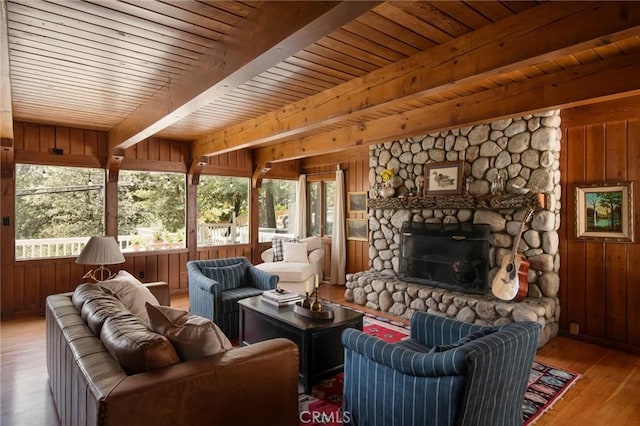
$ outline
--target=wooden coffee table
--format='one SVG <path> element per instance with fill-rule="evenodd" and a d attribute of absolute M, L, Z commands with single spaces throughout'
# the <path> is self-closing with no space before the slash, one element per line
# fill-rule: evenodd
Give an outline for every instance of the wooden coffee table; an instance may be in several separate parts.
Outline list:
<path fill-rule="evenodd" d="M 334 318 L 329 320 L 315 320 L 301 316 L 293 312 L 293 306 L 278 307 L 262 301 L 260 296 L 239 300 L 240 310 L 239 337 L 241 346 L 279 337 L 287 338 L 296 343 L 299 349 L 299 376 L 306 394 L 310 394 L 312 386 L 322 379 L 335 374 L 343 370 L 344 358 L 344 349 L 341 342 L 342 331 L 348 328 L 363 329 L 363 314 L 326 302 L 335 312 Z"/>

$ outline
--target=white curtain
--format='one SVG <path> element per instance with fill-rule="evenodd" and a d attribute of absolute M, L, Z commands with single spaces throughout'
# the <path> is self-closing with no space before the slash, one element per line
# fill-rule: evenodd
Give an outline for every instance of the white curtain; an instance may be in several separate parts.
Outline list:
<path fill-rule="evenodd" d="M 345 215 L 345 196 L 344 173 L 339 167 L 336 173 L 335 186 L 334 217 L 331 251 L 331 284 L 344 285 L 346 281 L 346 250 L 345 227 L 346 216 Z"/>
<path fill-rule="evenodd" d="M 303 238 L 307 236 L 307 232 L 306 219 L 307 215 L 306 200 L 306 175 L 302 174 L 299 178 L 296 194 L 296 208 L 297 208 L 295 221 L 294 226 L 294 236 L 299 238 Z"/>

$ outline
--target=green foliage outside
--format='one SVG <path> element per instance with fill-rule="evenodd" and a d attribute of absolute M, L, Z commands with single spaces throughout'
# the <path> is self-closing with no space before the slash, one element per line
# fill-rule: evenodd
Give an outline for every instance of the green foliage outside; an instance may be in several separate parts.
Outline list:
<path fill-rule="evenodd" d="M 16 169 L 16 239 L 32 239 L 86 237 L 104 234 L 105 176 L 105 170 L 99 169 L 17 164 Z M 120 171 L 118 187 L 118 226 L 120 235 L 137 235 L 140 228 L 151 229 L 155 238 L 184 241 L 185 217 L 185 174 L 146 172 Z"/>
<path fill-rule="evenodd" d="M 264 179 L 261 187 L 258 193 L 258 198 L 259 204 L 258 208 L 259 216 L 259 227 L 268 228 L 276 228 L 279 226 L 286 228 L 294 228 L 291 219 L 294 212 L 289 211 L 290 206 L 295 205 L 296 189 L 296 181 L 275 179 Z M 279 212 L 287 216 L 286 223 L 278 223 L 277 213 Z"/>
<path fill-rule="evenodd" d="M 231 222 L 233 217 L 233 212 L 237 218 L 243 217 L 243 221 L 247 220 L 249 207 L 249 178 L 214 176 L 202 176 L 198 188 L 198 195 L 197 199 L 198 211 L 198 223 L 212 223 Z"/>
<path fill-rule="evenodd" d="M 105 171 L 101 169 L 17 164 L 16 169 L 16 239 L 34 239 L 86 237 L 105 234 Z M 175 173 L 124 171 L 119 172 L 118 193 L 118 234 L 134 236 L 130 242 L 145 245 L 154 240 L 162 240 L 166 242 L 184 241 L 186 216 L 185 211 L 185 174 Z M 249 219 L 250 179 L 242 177 L 203 176 L 198 187 L 198 223 L 214 223 L 231 222 L 234 214 L 239 224 L 247 224 Z M 288 220 L 289 209 L 295 202 L 296 181 L 266 179 L 259 192 L 259 226 L 272 228 L 293 227 L 292 221 Z"/>
<path fill-rule="evenodd" d="M 142 228 L 152 230 L 154 240 L 184 241 L 185 217 L 185 175 L 176 173 L 121 171 L 119 175 L 118 192 L 118 230 L 120 235 L 137 235 Z"/>
<path fill-rule="evenodd" d="M 307 221 L 309 234 L 316 235 L 331 236 L 333 231 L 333 218 L 335 191 L 335 181 L 319 181 L 308 183 L 307 187 L 308 201 L 308 219 Z"/>
<path fill-rule="evenodd" d="M 18 164 L 16 168 L 16 239 L 37 239 L 100 235 L 104 235 L 104 188 L 105 174 L 104 170 L 96 169 Z"/>
<path fill-rule="evenodd" d="M 248 178 L 215 176 L 202 176 L 198 188 L 198 223 L 211 223 L 232 222 L 232 212 L 236 215 L 239 224 L 248 224 L 250 183 Z M 289 180 L 264 179 L 258 193 L 259 227 L 277 228 L 277 213 L 288 214 L 290 205 L 295 204 L 295 194 L 296 182 Z"/>

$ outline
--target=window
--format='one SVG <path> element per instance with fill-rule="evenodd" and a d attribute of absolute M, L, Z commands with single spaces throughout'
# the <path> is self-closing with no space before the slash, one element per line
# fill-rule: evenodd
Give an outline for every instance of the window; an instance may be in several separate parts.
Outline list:
<path fill-rule="evenodd" d="M 104 234 L 104 203 L 105 173 L 103 169 L 16 164 L 16 243 L 16 259 L 23 259 L 60 256 L 77 256 L 86 242 L 91 236 Z"/>
<path fill-rule="evenodd" d="M 327 237 L 332 237 L 334 218 L 335 186 L 335 181 L 331 180 L 320 180 L 308 182 L 308 232 L 312 235 Z"/>
<path fill-rule="evenodd" d="M 249 178 L 239 177 L 209 176 L 201 176 L 197 192 L 198 228 L 197 237 L 198 245 L 221 245 L 245 243 L 249 243 L 249 206 L 250 182 Z"/>
<path fill-rule="evenodd" d="M 258 205 L 259 217 L 259 242 L 270 242 L 275 235 L 286 237 L 293 237 L 296 209 L 296 189 L 297 185 L 296 181 L 275 179 L 264 179 L 258 193 L 259 207 Z"/>
<path fill-rule="evenodd" d="M 128 250 L 153 250 L 185 247 L 185 174 L 176 173 L 128 171 L 124 170 L 119 172 L 118 193 L 118 223 L 119 241 Z"/>

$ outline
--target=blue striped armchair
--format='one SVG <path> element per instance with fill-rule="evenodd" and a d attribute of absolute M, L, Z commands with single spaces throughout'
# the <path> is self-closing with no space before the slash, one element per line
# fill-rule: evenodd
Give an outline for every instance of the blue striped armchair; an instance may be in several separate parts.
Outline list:
<path fill-rule="evenodd" d="M 409 338 L 396 344 L 387 343 L 354 329 L 345 330 L 341 336 L 345 350 L 343 409 L 357 426 L 460 425 L 514 426 L 523 424 L 522 405 L 532 364 L 537 347 L 540 325 L 532 322 L 519 322 L 497 327 L 484 327 L 416 311 L 412 318 Z"/>
<path fill-rule="evenodd" d="M 210 260 L 196 260 L 187 262 L 188 283 L 190 307 L 190 313 L 210 319 L 217 324 L 229 339 L 238 338 L 239 328 L 239 307 L 236 301 L 249 297 L 260 295 L 265 290 L 275 289 L 278 282 L 278 276 L 255 268 L 245 257 L 236 257 Z"/>

